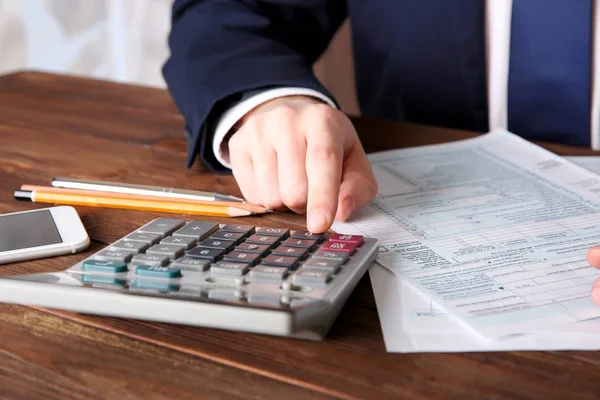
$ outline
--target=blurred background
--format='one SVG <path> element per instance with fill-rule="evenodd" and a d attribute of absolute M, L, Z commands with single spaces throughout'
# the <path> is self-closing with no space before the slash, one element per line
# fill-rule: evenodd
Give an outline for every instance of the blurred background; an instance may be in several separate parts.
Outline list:
<path fill-rule="evenodd" d="M 95 78 L 164 88 L 165 84 L 161 74 L 161 68 L 168 55 L 167 38 L 170 27 L 171 0 L 0 0 L 0 74 L 26 69 L 77 75 Z M 337 98 L 345 112 L 357 115 L 358 111 L 355 98 L 349 29 L 347 22 L 340 30 L 327 51 L 315 66 L 315 73 Z"/>

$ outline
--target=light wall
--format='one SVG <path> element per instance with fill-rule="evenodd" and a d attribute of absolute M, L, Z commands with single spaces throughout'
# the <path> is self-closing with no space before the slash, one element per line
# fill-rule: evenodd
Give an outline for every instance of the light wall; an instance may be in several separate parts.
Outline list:
<path fill-rule="evenodd" d="M 171 0 L 0 0 L 0 74 L 23 69 L 30 69 L 71 74 L 158 87 L 166 87 L 160 70 L 168 55 L 167 38 L 170 27 L 170 16 Z M 354 91 L 349 31 L 347 23 L 341 30 L 328 50 L 315 67 L 316 74 L 334 94 L 344 110 L 353 114 L 357 113 Z"/>

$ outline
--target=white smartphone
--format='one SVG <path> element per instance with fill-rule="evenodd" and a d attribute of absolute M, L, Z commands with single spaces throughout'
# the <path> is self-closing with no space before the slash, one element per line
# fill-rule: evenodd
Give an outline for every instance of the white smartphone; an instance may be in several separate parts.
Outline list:
<path fill-rule="evenodd" d="M 85 250 L 90 245 L 90 240 L 76 210 L 68 205 L 0 215 L 0 264 L 70 254 Z"/>

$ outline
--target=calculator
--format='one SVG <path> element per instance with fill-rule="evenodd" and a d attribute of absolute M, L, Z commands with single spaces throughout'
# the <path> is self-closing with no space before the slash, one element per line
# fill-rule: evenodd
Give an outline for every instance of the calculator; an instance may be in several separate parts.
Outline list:
<path fill-rule="evenodd" d="M 323 339 L 359 280 L 374 261 L 378 248 L 377 239 L 336 233 L 316 234 L 300 230 L 232 224 L 219 224 L 205 221 L 159 218 L 149 222 L 62 272 L 13 276 L 0 279 L 0 302 L 39 306 L 99 315 L 242 331 L 315 340 Z"/>

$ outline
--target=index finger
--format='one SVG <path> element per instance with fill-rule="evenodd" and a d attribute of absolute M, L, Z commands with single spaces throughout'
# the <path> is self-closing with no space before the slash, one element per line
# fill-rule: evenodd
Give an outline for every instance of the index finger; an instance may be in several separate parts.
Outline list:
<path fill-rule="evenodd" d="M 335 136 L 328 130 L 313 130 L 307 134 L 306 169 L 308 181 L 307 220 L 307 228 L 310 232 L 319 233 L 327 231 L 332 224 L 336 213 L 341 180 L 343 157 L 343 144 L 335 140 Z"/>

